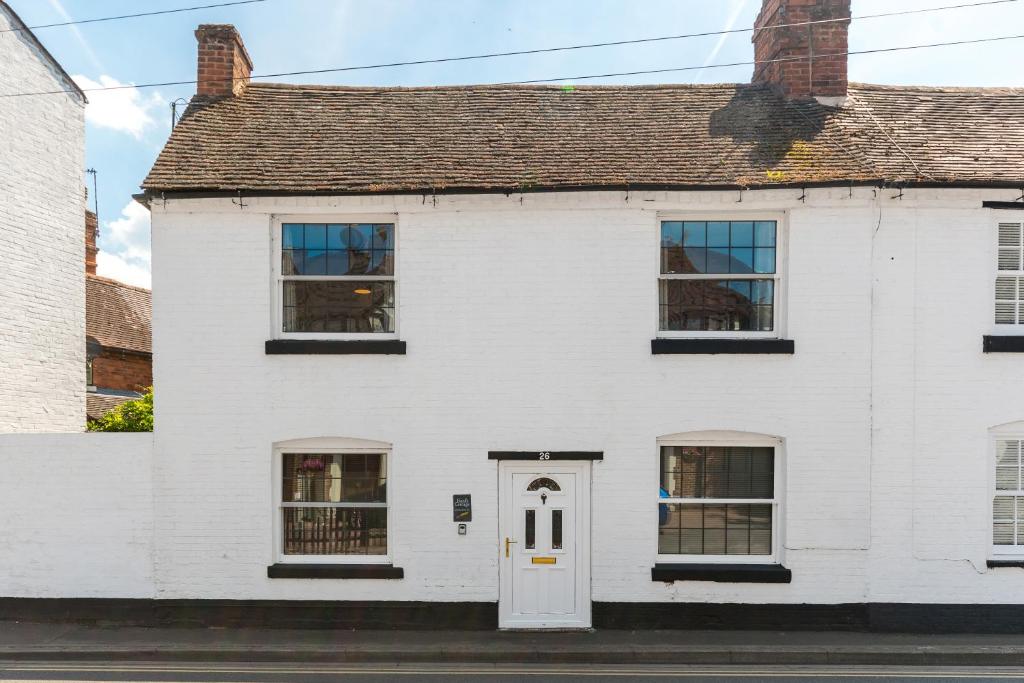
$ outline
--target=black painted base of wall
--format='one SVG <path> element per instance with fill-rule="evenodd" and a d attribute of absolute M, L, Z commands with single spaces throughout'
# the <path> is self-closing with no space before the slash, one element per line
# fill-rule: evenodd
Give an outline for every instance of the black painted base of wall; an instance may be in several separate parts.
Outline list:
<path fill-rule="evenodd" d="M 928 633 L 1024 633 L 1024 605 L 915 604 L 905 603 L 852 603 L 831 605 L 813 604 L 712 604 L 690 603 L 595 603 L 593 607 L 594 628 L 615 629 L 760 630 L 787 631 L 827 630 L 840 631 Z"/>
<path fill-rule="evenodd" d="M 0 621 L 58 622 L 124 626 L 145 626 L 416 630 L 495 630 L 498 625 L 498 603 L 472 602 L 446 603 L 441 602 L 351 601 L 76 599 L 0 598 Z M 909 604 L 903 603 L 842 604 L 832 605 L 794 604 L 617 603 L 594 602 L 593 607 L 593 626 L 600 629 L 761 630 L 820 630 L 931 633 L 1024 633 L 1024 605 Z"/>
<path fill-rule="evenodd" d="M 302 629 L 459 630 L 492 630 L 498 628 L 498 603 L 470 602 L 341 601 L 307 600 L 196 600 L 4 598 L 0 597 L 0 621 L 63 622 L 106 625 L 133 626 L 286 628 Z"/>

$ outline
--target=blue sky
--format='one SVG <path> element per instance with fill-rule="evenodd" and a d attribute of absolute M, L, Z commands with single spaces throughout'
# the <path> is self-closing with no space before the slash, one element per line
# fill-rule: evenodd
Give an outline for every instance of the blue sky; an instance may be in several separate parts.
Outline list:
<path fill-rule="evenodd" d="M 471 54 L 751 27 L 761 0 L 268 0 L 260 3 L 162 16 L 37 30 L 38 37 L 82 86 L 128 84 L 195 79 L 195 29 L 198 23 L 233 23 L 240 29 L 258 74 Z M 102 274 L 145 286 L 149 284 L 149 225 L 147 212 L 130 200 L 170 132 L 170 101 L 192 95 L 192 85 L 91 93 L 87 117 L 87 165 L 98 169 Z M 287 81 L 359 85 L 417 85 L 479 83 L 747 61 L 753 57 L 748 32 L 733 35 L 527 56 L 278 79 Z M 850 57 L 851 80 L 890 84 L 1024 86 L 1020 61 L 1024 40 Z M 1024 33 L 1024 0 L 997 5 L 902 17 L 854 21 L 851 30 L 851 50 L 957 40 Z M 7 0 L 28 25 L 206 4 L 217 0 Z M 750 66 L 645 76 L 598 79 L 587 83 L 742 82 L 749 80 Z M 970 0 L 853 0 L 853 15 L 957 4 Z"/>

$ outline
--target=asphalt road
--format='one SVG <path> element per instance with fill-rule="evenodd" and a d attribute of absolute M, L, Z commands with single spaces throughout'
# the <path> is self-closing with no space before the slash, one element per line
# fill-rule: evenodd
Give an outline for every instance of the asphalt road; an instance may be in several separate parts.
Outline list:
<path fill-rule="evenodd" d="M 536 683 L 577 681 L 581 683 L 678 680 L 696 683 L 716 681 L 771 682 L 821 680 L 856 683 L 892 681 L 989 681 L 1024 680 L 1024 669 L 989 668 L 855 667 L 846 666 L 826 667 L 787 666 L 777 667 L 716 667 L 572 665 L 563 666 L 451 665 L 308 665 L 173 663 L 166 664 L 114 662 L 108 663 L 0 662 L 0 681 L 127 681 L 153 683 L 184 682 L 322 683 L 332 681 L 347 683 L 379 683 L 399 681 L 511 683 L 518 680 Z"/>

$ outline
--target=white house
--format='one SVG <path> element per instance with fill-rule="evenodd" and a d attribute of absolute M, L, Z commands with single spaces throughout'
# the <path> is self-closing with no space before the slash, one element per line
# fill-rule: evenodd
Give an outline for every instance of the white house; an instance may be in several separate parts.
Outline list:
<path fill-rule="evenodd" d="M 0 309 L 0 432 L 81 431 L 85 421 L 85 298 L 83 221 L 85 202 L 82 181 L 85 149 L 84 134 L 85 95 L 7 4 L 0 0 L 0 64 L 0 217 Z M 20 96 L 25 93 L 67 91 L 57 96 Z"/>
<path fill-rule="evenodd" d="M 767 1 L 754 40 L 760 66 L 753 84 L 569 87 L 344 88 L 247 82 L 252 63 L 233 27 L 199 27 L 199 92 L 142 186 L 153 220 L 156 429 L 152 443 L 139 439 L 88 452 L 90 489 L 72 500 L 111 524 L 0 532 L 23 556 L 0 561 L 0 612 L 163 622 L 507 628 L 663 627 L 830 628 L 897 630 L 1022 630 L 1024 378 L 1024 90 L 871 86 L 845 82 L 848 0 Z M 14 468 L 29 468 L 29 454 L 66 449 L 72 442 L 47 437 L 0 441 L 0 452 Z M 807 60 L 807 22 L 832 18 L 815 40 L 829 56 Z"/>

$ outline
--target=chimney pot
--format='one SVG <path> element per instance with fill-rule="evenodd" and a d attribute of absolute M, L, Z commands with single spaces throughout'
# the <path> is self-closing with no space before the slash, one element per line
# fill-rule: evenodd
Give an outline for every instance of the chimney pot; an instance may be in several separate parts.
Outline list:
<path fill-rule="evenodd" d="M 847 63 L 849 18 L 851 11 L 851 0 L 764 0 L 755 24 L 752 39 L 755 55 L 755 67 L 751 82 L 771 84 L 779 88 L 785 97 L 792 99 L 816 98 L 820 102 L 830 105 L 841 105 L 847 94 Z M 808 24 L 825 20 L 839 20 L 826 23 Z"/>
<path fill-rule="evenodd" d="M 202 24 L 194 31 L 198 42 L 197 71 L 197 95 L 219 97 L 239 95 L 251 78 L 252 62 L 238 32 L 232 24 Z"/>

